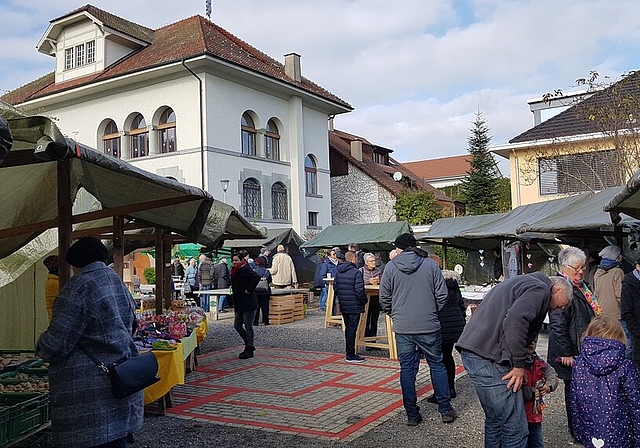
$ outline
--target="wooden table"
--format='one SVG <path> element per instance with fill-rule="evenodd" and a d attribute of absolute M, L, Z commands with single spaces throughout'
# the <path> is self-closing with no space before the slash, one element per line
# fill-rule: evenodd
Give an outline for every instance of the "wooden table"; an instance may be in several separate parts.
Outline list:
<path fill-rule="evenodd" d="M 369 299 L 365 305 L 364 311 L 361 315 L 356 335 L 356 349 L 361 346 L 388 349 L 390 359 L 397 359 L 397 350 L 392 321 L 390 316 L 384 313 L 386 331 L 385 335 L 365 337 L 366 322 L 369 305 Z M 330 325 L 342 325 L 343 331 L 345 328 L 341 313 L 334 315 L 332 311 L 335 297 L 333 285 L 333 278 L 325 278 L 324 281 L 328 282 L 329 286 L 326 306 L 324 328 L 326 328 Z M 379 285 L 365 285 L 365 291 L 368 299 L 372 296 L 379 295 Z"/>
<path fill-rule="evenodd" d="M 229 295 L 229 288 L 224 289 L 200 290 L 195 292 L 198 296 L 207 295 L 210 297 L 210 309 L 213 308 L 213 312 L 212 312 L 214 320 L 219 320 L 218 304 L 218 297 L 224 295 Z"/>

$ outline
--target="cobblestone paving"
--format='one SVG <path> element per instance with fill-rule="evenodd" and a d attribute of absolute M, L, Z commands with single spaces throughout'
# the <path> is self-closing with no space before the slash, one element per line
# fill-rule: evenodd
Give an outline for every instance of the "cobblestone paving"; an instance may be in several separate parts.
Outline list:
<path fill-rule="evenodd" d="M 168 410 L 168 415 L 228 425 L 325 438 L 331 440 L 352 440 L 403 410 L 399 382 L 399 366 L 397 361 L 370 357 L 362 364 L 349 364 L 344 361 L 344 355 L 275 348 L 257 348 L 257 357 L 247 360 L 238 360 L 238 354 L 243 346 L 202 356 L 195 372 L 187 377 L 187 384 L 175 387 L 172 394 L 174 406 Z M 427 367 L 423 361 L 417 381 L 419 400 L 426 398 L 432 390 Z"/>

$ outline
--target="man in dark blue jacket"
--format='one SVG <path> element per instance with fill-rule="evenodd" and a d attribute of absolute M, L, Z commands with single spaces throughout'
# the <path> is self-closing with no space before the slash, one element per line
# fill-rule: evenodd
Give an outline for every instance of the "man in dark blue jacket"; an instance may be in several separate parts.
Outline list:
<path fill-rule="evenodd" d="M 338 265 L 334 283 L 335 293 L 338 300 L 345 325 L 346 355 L 346 361 L 353 363 L 361 363 L 366 360 L 355 353 L 355 346 L 356 334 L 361 314 L 367 301 L 362 273 L 356 266 L 357 257 L 355 252 L 351 251 L 347 251 L 345 255 L 345 262 Z"/>

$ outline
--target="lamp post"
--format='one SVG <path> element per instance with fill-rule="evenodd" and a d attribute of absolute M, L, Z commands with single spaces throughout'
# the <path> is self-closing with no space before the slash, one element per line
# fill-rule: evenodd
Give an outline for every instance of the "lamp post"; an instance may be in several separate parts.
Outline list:
<path fill-rule="evenodd" d="M 227 203 L 227 199 L 226 194 L 229 186 L 230 180 L 228 179 L 221 179 L 220 181 L 221 187 L 223 191 L 223 202 Z"/>

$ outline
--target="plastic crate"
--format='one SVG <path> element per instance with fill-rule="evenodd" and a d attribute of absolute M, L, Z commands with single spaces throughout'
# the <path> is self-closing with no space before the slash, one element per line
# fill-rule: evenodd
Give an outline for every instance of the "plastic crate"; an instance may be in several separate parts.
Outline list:
<path fill-rule="evenodd" d="M 0 419 L 0 445 L 7 443 L 18 438 L 36 428 L 48 422 L 50 418 L 49 401 L 49 393 L 2 393 L 0 396 L 0 409 L 4 409 L 3 413 L 8 409 L 8 418 Z"/>

